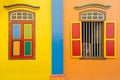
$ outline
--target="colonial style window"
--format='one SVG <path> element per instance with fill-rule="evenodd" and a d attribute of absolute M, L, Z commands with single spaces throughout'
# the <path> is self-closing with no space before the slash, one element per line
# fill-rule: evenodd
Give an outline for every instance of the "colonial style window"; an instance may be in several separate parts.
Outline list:
<path fill-rule="evenodd" d="M 80 21 L 74 22 L 72 22 L 71 31 L 72 35 L 71 33 L 71 49 L 72 57 L 85 58 L 85 59 L 87 58 L 91 59 L 98 58 L 96 59 L 100 58 L 100 59 L 109 57 L 110 58 L 114 58 L 116 56 L 115 51 L 115 42 L 116 44 L 115 40 L 116 36 L 115 38 L 115 23 L 113 22 L 109 22 L 105 21 L 105 13 L 100 11 L 87 11 L 80 14 Z"/>
<path fill-rule="evenodd" d="M 9 22 L 10 26 L 9 24 L 9 47 L 10 53 L 9 55 L 10 59 L 29 59 L 34 58 L 35 54 L 35 34 L 34 30 L 35 30 L 34 20 L 34 16 L 35 16 L 33 12 L 27 11 L 13 11 L 9 13 L 10 18 L 8 19 L 10 19 Z"/>

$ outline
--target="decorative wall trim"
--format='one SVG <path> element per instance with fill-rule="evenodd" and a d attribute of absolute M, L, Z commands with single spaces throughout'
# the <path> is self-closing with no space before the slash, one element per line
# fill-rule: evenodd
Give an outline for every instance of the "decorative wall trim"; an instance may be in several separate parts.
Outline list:
<path fill-rule="evenodd" d="M 81 10 L 87 8 L 100 8 L 106 10 L 110 8 L 111 6 L 112 5 L 105 4 L 93 3 L 89 3 L 91 4 L 86 4 L 79 6 L 75 6 L 74 9 L 79 10 Z"/>
<path fill-rule="evenodd" d="M 3 7 L 9 10 L 15 8 L 28 8 L 35 9 L 39 9 L 40 7 L 39 6 L 35 6 L 27 4 L 11 4 L 13 5 L 8 5 Z"/>
<path fill-rule="evenodd" d="M 64 55 L 63 51 L 64 53 L 63 48 L 63 0 L 52 0 L 52 75 L 63 75 L 64 73 L 64 62 L 63 64 L 64 60 Z M 60 78 L 59 80 L 61 80 Z M 59 8 L 56 8 L 57 7 Z"/>

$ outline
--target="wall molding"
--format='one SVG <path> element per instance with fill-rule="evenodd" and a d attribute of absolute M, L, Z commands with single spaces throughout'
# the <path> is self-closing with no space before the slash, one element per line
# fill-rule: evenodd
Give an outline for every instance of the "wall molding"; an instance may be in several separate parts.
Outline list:
<path fill-rule="evenodd" d="M 79 6 L 75 6 L 74 9 L 79 10 L 85 9 L 88 8 L 98 8 L 106 10 L 110 8 L 112 6 L 107 4 L 94 3 L 89 3 L 91 4 L 86 4 Z"/>
<path fill-rule="evenodd" d="M 4 6 L 4 8 L 10 10 L 10 9 L 19 8 L 28 8 L 35 9 L 36 10 L 41 8 L 39 6 L 35 6 L 27 4 L 10 4 L 12 5 L 8 5 Z"/>

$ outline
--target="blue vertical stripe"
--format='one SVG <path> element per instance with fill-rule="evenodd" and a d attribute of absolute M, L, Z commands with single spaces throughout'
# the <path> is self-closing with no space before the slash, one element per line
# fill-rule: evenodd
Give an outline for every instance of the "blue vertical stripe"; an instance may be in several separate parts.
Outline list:
<path fill-rule="evenodd" d="M 57 75 L 63 74 L 63 0 L 52 0 L 52 75 L 59 74 Z"/>
<path fill-rule="evenodd" d="M 13 24 L 13 38 L 20 38 L 20 24 Z"/>

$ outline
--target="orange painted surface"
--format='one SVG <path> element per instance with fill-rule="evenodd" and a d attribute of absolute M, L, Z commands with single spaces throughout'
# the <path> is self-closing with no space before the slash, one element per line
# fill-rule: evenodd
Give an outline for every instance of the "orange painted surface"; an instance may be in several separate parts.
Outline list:
<path fill-rule="evenodd" d="M 119 11 L 120 5 L 120 0 L 88 0 L 64 0 L 64 63 L 65 67 L 64 68 L 64 72 L 66 79 L 67 80 L 120 80 L 120 48 L 120 17 L 120 9 Z M 107 10 L 102 10 L 105 11 L 106 13 L 106 21 L 116 21 L 116 38 L 117 36 L 116 43 L 117 43 L 116 48 L 116 52 L 117 58 L 113 59 L 95 60 L 87 60 L 75 59 L 71 58 L 70 53 L 70 26 L 71 22 L 75 21 L 79 21 L 80 16 L 79 15 L 80 12 L 85 10 L 87 9 L 81 10 L 76 10 L 75 11 L 74 6 L 79 6 L 85 4 L 94 3 L 92 2 L 96 2 L 102 4 L 108 4 L 112 7 Z M 99 8 L 91 8 L 93 9 L 97 9 Z M 101 10 L 103 9 L 100 9 Z"/>
<path fill-rule="evenodd" d="M 14 45 L 13 48 L 13 55 L 20 55 L 20 42 L 18 41 L 14 41 L 13 44 Z"/>

